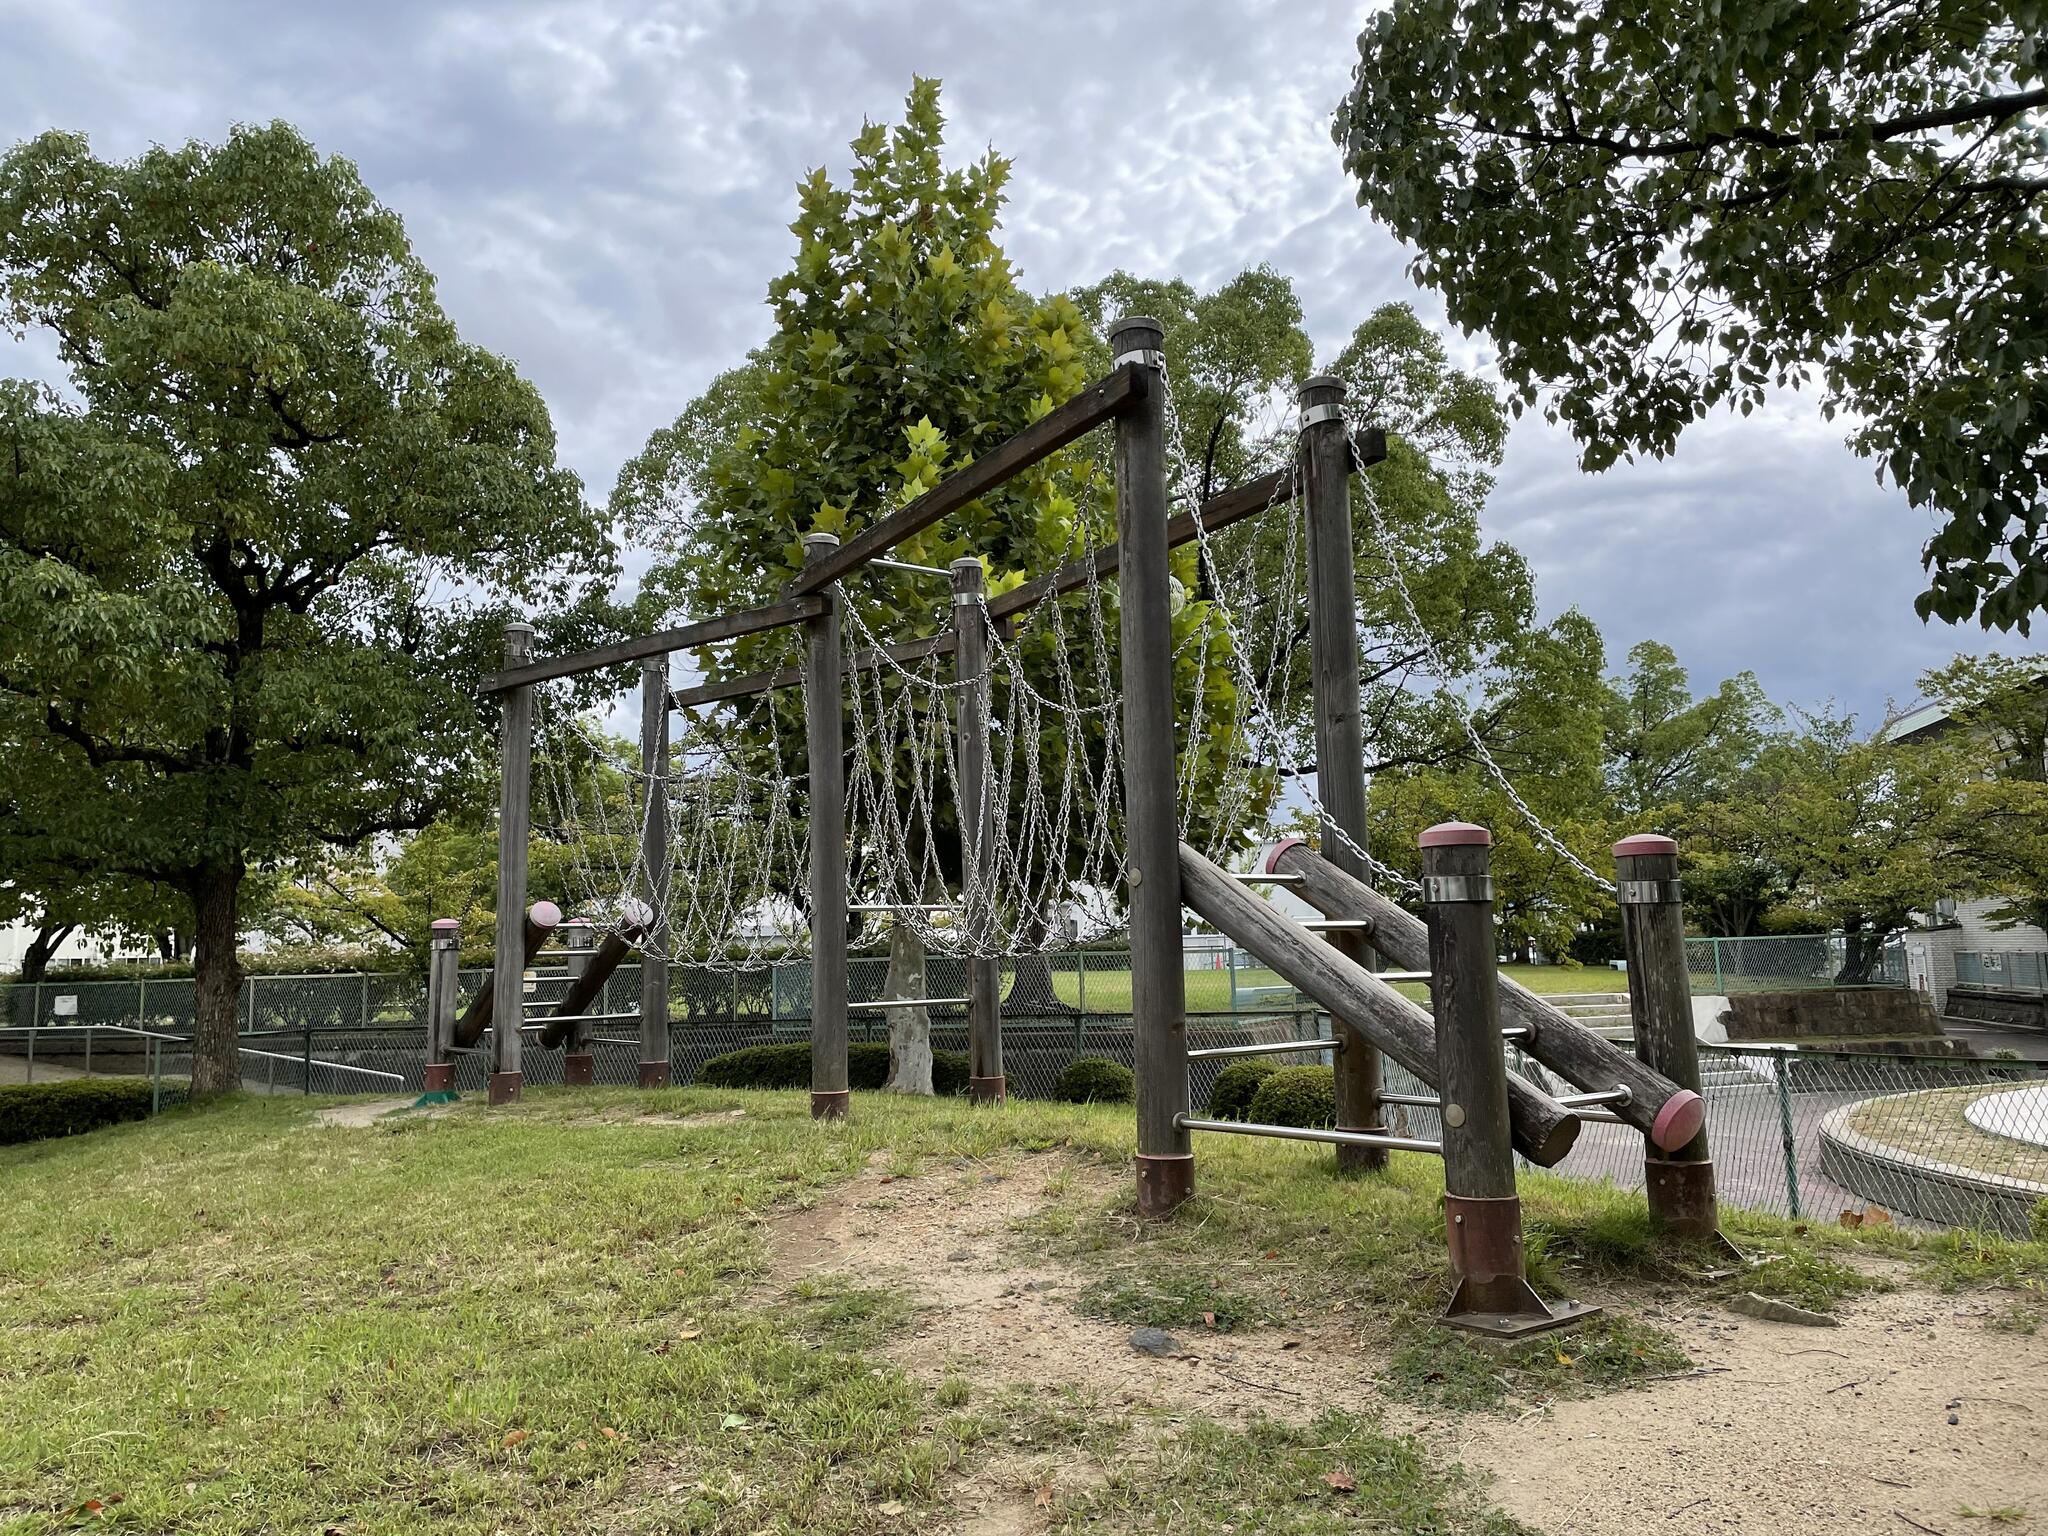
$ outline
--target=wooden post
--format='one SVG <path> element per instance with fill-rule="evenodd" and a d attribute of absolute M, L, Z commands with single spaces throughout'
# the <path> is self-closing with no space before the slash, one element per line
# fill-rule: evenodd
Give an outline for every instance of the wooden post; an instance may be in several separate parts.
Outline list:
<path fill-rule="evenodd" d="M 849 1099 L 847 1009 L 847 898 L 841 620 L 837 587 L 829 585 L 819 593 L 828 600 L 824 613 L 806 621 L 805 702 L 808 763 L 812 966 L 811 1034 L 813 1118 L 841 1118 L 847 1113 Z M 830 558 L 840 542 L 833 534 L 810 534 L 803 539 L 807 568 Z"/>
<path fill-rule="evenodd" d="M 998 957 L 987 952 L 995 926 L 993 867 L 996 845 L 996 814 L 990 758 L 991 685 L 985 603 L 985 574 L 978 559 L 966 556 L 950 565 L 957 690 L 956 748 L 963 877 L 963 922 L 970 942 L 966 964 L 969 1005 L 969 1095 L 975 1103 L 1000 1103 L 1006 1094 L 1000 1014 L 1000 973 Z"/>
<path fill-rule="evenodd" d="M 457 1014 L 460 929 L 458 919 L 436 919 L 431 926 L 426 1028 L 428 1046 L 423 1088 L 427 1094 L 453 1094 L 455 1068 L 451 1050 Z"/>
<path fill-rule="evenodd" d="M 1613 845 L 1637 1058 L 1681 1087 L 1699 1094 L 1701 1079 L 1684 948 L 1684 920 L 1675 840 L 1652 834 L 1638 834 Z M 1654 1134 L 1645 1143 L 1646 1193 L 1653 1222 L 1682 1237 L 1709 1242 L 1719 1239 L 1713 1170 L 1703 1119 L 1697 1132 L 1683 1144 L 1664 1150 Z"/>
<path fill-rule="evenodd" d="M 1339 832 L 1364 849 L 1367 836 L 1367 790 L 1364 773 L 1353 533 L 1348 491 L 1351 462 L 1348 428 L 1343 415 L 1344 383 L 1327 375 L 1303 383 L 1298 396 L 1301 409 L 1300 445 L 1305 510 L 1317 791 L 1325 816 L 1320 845 L 1327 861 L 1364 883 L 1367 864 Z M 1379 1105 L 1382 1071 L 1380 1054 L 1353 1022 L 1332 1016 L 1332 1033 L 1344 1043 L 1333 1059 L 1338 1128 L 1378 1132 L 1386 1129 Z M 1340 1145 L 1334 1150 L 1339 1170 L 1372 1171 L 1386 1167 L 1385 1149 Z M 1371 944 L 1360 930 L 1335 930 L 1325 937 L 1358 964 L 1374 968 Z"/>
<path fill-rule="evenodd" d="M 640 1053 L 638 1083 L 643 1088 L 666 1087 L 670 1080 L 670 1061 L 668 948 L 670 940 L 670 854 L 667 785 L 669 769 L 669 716 L 668 657 L 647 658 L 642 665 L 641 765 L 647 796 L 642 835 L 643 894 L 652 919 L 641 943 Z"/>
<path fill-rule="evenodd" d="M 1194 1168 L 1190 1134 L 1180 1122 L 1190 1107 L 1186 1046 L 1172 657 L 1163 329 L 1154 318 L 1132 317 L 1118 321 L 1109 334 L 1115 367 L 1133 363 L 1150 384 L 1143 399 L 1116 418 L 1114 464 L 1119 543 L 1119 611 L 1137 1122 L 1137 1196 L 1141 1217 L 1168 1216 L 1193 1193 Z"/>
<path fill-rule="evenodd" d="M 565 1026 L 562 1037 L 565 1052 L 563 1081 L 566 1086 L 588 1086 L 594 1082 L 594 1057 L 589 1049 L 588 1038 L 591 1032 L 586 1024 L 579 1020 Z M 565 967 L 572 994 L 576 989 L 576 983 L 587 974 L 594 954 L 594 932 L 589 919 L 571 919 L 562 925 L 561 932 L 566 948 Z M 541 1042 L 548 1043 L 545 1033 Z"/>
<path fill-rule="evenodd" d="M 1499 1022 L 1489 831 L 1469 823 L 1449 822 L 1426 829 L 1420 836 L 1434 1008 L 1446 1198 L 1447 1245 L 1456 1289 L 1442 1321 L 1471 1330 L 1508 1338 L 1563 1325 L 1588 1314 L 1585 1308 L 1552 1309 L 1543 1303 L 1526 1281 L 1521 1217 L 1510 1138 L 1508 1086 Z"/>
<path fill-rule="evenodd" d="M 489 1079 L 489 1103 L 516 1101 L 521 1095 L 521 1030 L 524 1020 L 525 914 L 531 807 L 532 685 L 521 685 L 503 693 L 501 725 L 501 783 L 498 872 L 492 983 L 492 1068 Z M 505 669 L 523 666 L 532 661 L 534 629 L 528 624 L 516 620 L 505 627 L 503 658 Z"/>

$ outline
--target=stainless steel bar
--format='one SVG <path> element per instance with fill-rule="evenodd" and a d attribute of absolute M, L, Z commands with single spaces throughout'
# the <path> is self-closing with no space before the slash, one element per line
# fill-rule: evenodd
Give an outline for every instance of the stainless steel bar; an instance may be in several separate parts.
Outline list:
<path fill-rule="evenodd" d="M 1633 1102 L 1633 1094 L 1625 1084 L 1608 1090 L 1564 1095 L 1559 1096 L 1559 1102 L 1575 1108 L 1604 1105 L 1625 1105 Z"/>
<path fill-rule="evenodd" d="M 1369 928 L 1373 925 L 1369 921 L 1361 919 L 1317 919 L 1303 921 L 1301 926 L 1312 931 L 1355 931 Z"/>
<path fill-rule="evenodd" d="M 889 912 L 910 911 L 952 911 L 957 909 L 957 903 L 873 903 L 869 904 L 851 904 L 846 908 L 850 912 L 875 911 Z"/>
<path fill-rule="evenodd" d="M 950 571 L 905 561 L 879 557 L 873 557 L 866 563 L 869 565 L 945 578 L 950 581 L 951 575 Z"/>
<path fill-rule="evenodd" d="M 1442 1148 L 1439 1142 L 1425 1139 L 1331 1129 L 1290 1127 L 1249 1122 L 1215 1121 L 1179 1115 L 1175 1123 L 1179 1128 L 1190 1131 L 1209 1131 L 1347 1146 L 1423 1152 L 1441 1155 Z"/>
<path fill-rule="evenodd" d="M 1333 1037 L 1318 1038 L 1195 1049 L 1190 1049 L 1187 1054 L 1189 1060 L 1194 1060 L 1290 1053 L 1296 1051 L 1342 1049 L 1342 1043 Z"/>
<path fill-rule="evenodd" d="M 1279 874 L 1252 872 L 1233 872 L 1231 878 L 1245 883 L 1268 884 L 1300 884 L 1302 877 L 1294 874 Z"/>
<path fill-rule="evenodd" d="M 907 1007 L 964 1006 L 971 1000 L 966 997 L 945 998 L 906 998 L 884 999 L 868 1002 L 848 1002 L 847 1007 L 862 1009 L 886 1009 Z"/>

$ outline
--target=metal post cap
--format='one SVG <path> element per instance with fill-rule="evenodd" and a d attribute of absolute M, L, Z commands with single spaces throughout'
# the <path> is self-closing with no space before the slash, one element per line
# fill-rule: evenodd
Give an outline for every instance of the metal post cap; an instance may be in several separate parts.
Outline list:
<path fill-rule="evenodd" d="M 1302 381 L 1297 390 L 1298 403 L 1305 405 L 1332 403 L 1340 403 L 1347 398 L 1348 387 L 1344 380 L 1333 375 L 1321 374 Z"/>
<path fill-rule="evenodd" d="M 1418 836 L 1417 847 L 1422 848 L 1453 846 L 1489 846 L 1492 840 L 1489 830 L 1476 824 L 1458 821 L 1450 821 L 1427 828 Z"/>
<path fill-rule="evenodd" d="M 1282 855 L 1294 846 L 1306 846 L 1306 839 L 1301 837 L 1290 837 L 1276 843 L 1262 862 L 1263 872 L 1268 874 L 1277 872 L 1278 862 Z"/>
<path fill-rule="evenodd" d="M 533 904 L 528 914 L 535 925 L 546 928 L 553 928 L 561 922 L 563 915 L 560 908 L 555 902 L 544 899 Z"/>
<path fill-rule="evenodd" d="M 1677 845 L 1674 839 L 1659 834 L 1641 833 L 1629 836 L 1613 845 L 1612 853 L 1616 858 L 1625 857 L 1665 855 L 1676 855 Z"/>
<path fill-rule="evenodd" d="M 836 547 L 841 543 L 838 535 L 826 532 L 814 532 L 803 535 L 802 542 L 806 548 L 823 547 Z"/>

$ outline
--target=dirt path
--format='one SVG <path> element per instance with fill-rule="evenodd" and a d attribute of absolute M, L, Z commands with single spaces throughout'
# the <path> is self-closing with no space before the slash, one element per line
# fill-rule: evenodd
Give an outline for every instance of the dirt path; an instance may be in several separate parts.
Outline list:
<path fill-rule="evenodd" d="M 1327 1406 L 1384 1409 L 1388 1422 L 1492 1479 L 1490 1495 L 1512 1514 L 1552 1536 L 1640 1535 L 1647 1530 L 1769 1534 L 2030 1532 L 2048 1534 L 2048 1338 L 1987 1330 L 1991 1303 L 1907 1289 L 1853 1306 L 1840 1328 L 1818 1329 L 1748 1319 L 1702 1303 L 1681 1314 L 1644 1313 L 1676 1335 L 1704 1373 L 1508 1418 L 1480 1415 L 1429 1418 L 1381 1399 L 1376 1380 L 1384 1362 L 1338 1323 L 1222 1336 L 1176 1331 L 1186 1353 L 1159 1359 L 1133 1350 L 1130 1327 L 1076 1316 L 1073 1301 L 1092 1277 L 1030 1252 L 1016 1228 L 1056 1203 L 1101 1202 L 1122 1185 L 1120 1175 L 1052 1152 L 892 1179 L 885 1156 L 809 1210 L 780 1218 L 772 1234 L 776 1292 L 809 1275 L 832 1274 L 908 1292 L 924 1310 L 887 1353 L 928 1381 L 956 1372 L 977 1383 L 1077 1388 L 1112 1404 L 1240 1422 L 1255 1414 L 1301 1421 Z M 986 1536 L 1043 1529 L 1028 1493 L 1033 1480 L 1087 1475 L 1080 1470 L 1036 1465 L 994 1467 L 963 1493 L 958 1532 Z"/>
<path fill-rule="evenodd" d="M 1848 1307 L 1838 1329 L 1817 1329 L 1737 1317 L 1717 1309 L 1649 1317 L 1674 1333 L 1705 1374 L 1560 1406 L 1516 1422 L 1478 1416 L 1416 1428 L 1424 1437 L 1473 1469 L 1494 1473 L 1490 1494 L 1508 1512 L 1554 1536 L 1682 1530 L 1722 1533 L 1882 1533 L 2048 1532 L 2048 1338 L 1986 1330 L 1989 1306 L 1971 1298 L 1902 1290 Z"/>

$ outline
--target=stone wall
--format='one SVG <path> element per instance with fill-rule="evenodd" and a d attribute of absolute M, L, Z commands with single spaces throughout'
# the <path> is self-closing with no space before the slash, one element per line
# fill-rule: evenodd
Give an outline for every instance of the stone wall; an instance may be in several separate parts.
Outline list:
<path fill-rule="evenodd" d="M 1930 998 L 1919 992 L 1893 987 L 1822 988 L 1732 994 L 1725 1019 L 1730 1042 L 1795 1041 L 1813 1039 L 1902 1039 L 1940 1035 L 1939 1021 Z"/>

